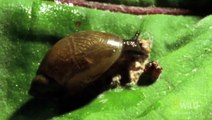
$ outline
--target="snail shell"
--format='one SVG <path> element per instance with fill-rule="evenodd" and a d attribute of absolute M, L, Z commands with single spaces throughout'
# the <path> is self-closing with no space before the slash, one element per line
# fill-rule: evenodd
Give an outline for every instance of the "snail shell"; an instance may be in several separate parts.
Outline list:
<path fill-rule="evenodd" d="M 123 40 L 118 36 L 107 33 L 91 31 L 82 31 L 73 34 L 62 39 L 57 42 L 48 52 L 42 61 L 37 72 L 36 76 L 33 80 L 31 85 L 30 94 L 34 96 L 43 96 L 55 94 L 55 92 L 62 88 L 66 90 L 69 95 L 75 95 L 81 93 L 85 87 L 92 83 L 96 80 L 113 65 L 120 56 L 122 51 L 123 45 Z"/>

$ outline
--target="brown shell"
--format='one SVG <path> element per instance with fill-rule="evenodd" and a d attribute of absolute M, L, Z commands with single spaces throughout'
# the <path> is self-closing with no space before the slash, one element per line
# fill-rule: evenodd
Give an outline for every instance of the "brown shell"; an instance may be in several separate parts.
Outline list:
<path fill-rule="evenodd" d="M 85 86 L 90 83 L 94 81 L 110 68 L 114 63 L 120 57 L 123 45 L 122 44 L 122 39 L 117 36 L 111 34 L 99 32 L 91 31 L 83 31 L 75 33 L 70 36 L 64 38 L 57 42 L 49 51 L 43 60 L 37 72 L 37 75 L 41 75 L 45 76 L 54 81 L 63 87 L 64 87 L 72 94 L 80 92 L 83 88 Z"/>

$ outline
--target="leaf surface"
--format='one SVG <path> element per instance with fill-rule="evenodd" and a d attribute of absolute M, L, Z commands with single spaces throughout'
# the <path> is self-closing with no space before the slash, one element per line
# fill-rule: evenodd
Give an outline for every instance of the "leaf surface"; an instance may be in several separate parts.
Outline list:
<path fill-rule="evenodd" d="M 209 15 L 205 17 L 191 16 L 153 15 L 136 16 L 132 15 L 90 9 L 79 7 L 73 7 L 66 5 L 62 5 L 51 2 L 23 0 L 9 2 L 1 0 L 0 9 L 0 100 L 0 119 L 21 120 L 33 119 L 38 120 L 48 119 L 61 120 L 121 120 L 160 119 L 191 119 L 195 120 L 204 119 L 212 119 L 212 93 L 212 56 L 212 16 Z M 66 113 L 58 116 L 58 111 L 53 102 L 43 102 L 32 100 L 28 93 L 31 81 L 35 74 L 41 60 L 51 46 L 61 38 L 67 35 L 82 30 L 92 30 L 108 32 L 119 35 L 124 38 L 129 38 L 133 36 L 136 31 L 140 31 L 143 38 L 151 40 L 153 44 L 151 60 L 157 60 L 163 68 L 163 72 L 158 82 L 148 87 L 139 87 L 135 86 L 130 89 L 119 88 L 107 91 L 103 93 L 86 106 Z"/>

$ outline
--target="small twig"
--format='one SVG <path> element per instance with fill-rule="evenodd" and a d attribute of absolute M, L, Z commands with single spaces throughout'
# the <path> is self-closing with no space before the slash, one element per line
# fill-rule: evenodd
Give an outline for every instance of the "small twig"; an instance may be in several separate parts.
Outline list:
<path fill-rule="evenodd" d="M 54 0 L 58 3 L 66 3 L 75 5 L 80 6 L 91 8 L 99 9 L 103 10 L 107 10 L 117 12 L 121 12 L 125 13 L 138 15 L 147 14 L 167 14 L 178 15 L 191 14 L 191 11 L 187 9 L 173 8 L 172 8 L 152 7 L 138 7 L 132 6 L 120 5 L 105 3 L 94 2 L 81 0 Z"/>

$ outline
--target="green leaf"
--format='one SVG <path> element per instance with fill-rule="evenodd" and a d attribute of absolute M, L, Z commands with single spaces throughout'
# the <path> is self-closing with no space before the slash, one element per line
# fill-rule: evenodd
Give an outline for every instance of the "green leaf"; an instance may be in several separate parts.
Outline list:
<path fill-rule="evenodd" d="M 78 7 L 74 7 L 67 5 L 62 5 L 51 2 L 25 0 L 13 1 L 5 1 L 1 0 L 0 9 L 0 100 L 0 120 L 8 119 L 13 120 L 26 120 L 30 119 L 39 120 L 47 119 L 62 120 L 117 120 L 164 119 L 190 119 L 194 120 L 205 119 L 212 119 L 212 93 L 212 56 L 212 16 L 209 15 L 203 18 L 196 16 L 149 15 L 137 16 L 127 14 L 115 13 Z M 92 30 L 108 32 L 117 34 L 124 38 L 130 38 L 137 31 L 141 31 L 141 37 L 151 40 L 153 44 L 151 60 L 157 60 L 163 68 L 163 72 L 159 80 L 153 85 L 146 87 L 141 87 L 135 86 L 130 89 L 120 88 L 107 91 L 100 95 L 90 103 L 81 108 L 62 114 L 55 104 L 58 101 L 39 101 L 31 98 L 28 94 L 31 81 L 35 74 L 40 62 L 45 54 L 52 45 L 54 43 L 61 38 L 71 33 L 82 30 Z"/>

